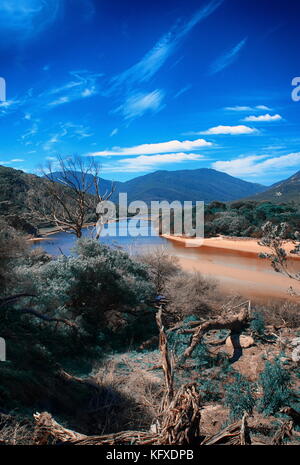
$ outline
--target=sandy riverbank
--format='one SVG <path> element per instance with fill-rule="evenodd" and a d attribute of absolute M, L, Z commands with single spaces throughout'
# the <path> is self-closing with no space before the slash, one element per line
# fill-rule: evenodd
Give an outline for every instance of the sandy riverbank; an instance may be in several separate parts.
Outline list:
<path fill-rule="evenodd" d="M 188 238 L 176 236 L 168 235 L 161 235 L 166 239 L 180 243 L 185 247 L 190 248 L 198 247 L 207 248 L 221 249 L 239 253 L 243 253 L 246 255 L 251 255 L 256 256 L 261 253 L 269 252 L 268 248 L 260 246 L 258 243 L 258 239 L 246 238 L 237 238 L 222 236 L 215 237 L 202 239 L 200 238 Z M 293 243 L 287 241 L 285 244 L 285 248 L 287 252 L 290 252 L 294 247 Z M 300 257 L 293 256 L 294 259 L 300 259 Z"/>
<path fill-rule="evenodd" d="M 182 268 L 187 271 L 196 271 L 219 282 L 220 288 L 227 292 L 234 293 L 238 293 L 248 298 L 255 298 L 266 301 L 274 298 L 295 299 L 288 294 L 288 290 L 292 285 L 294 290 L 300 293 L 300 284 L 273 270 L 268 260 L 259 259 L 259 254 L 269 250 L 258 245 L 257 240 L 253 239 L 220 237 L 208 238 L 203 241 L 196 239 L 188 239 L 181 237 L 177 237 L 164 235 L 170 242 Z M 300 256 L 291 255 L 290 262 L 290 270 L 293 272 L 300 272 Z M 287 242 L 285 246 L 287 251 L 292 250 L 293 246 L 292 242 Z"/>

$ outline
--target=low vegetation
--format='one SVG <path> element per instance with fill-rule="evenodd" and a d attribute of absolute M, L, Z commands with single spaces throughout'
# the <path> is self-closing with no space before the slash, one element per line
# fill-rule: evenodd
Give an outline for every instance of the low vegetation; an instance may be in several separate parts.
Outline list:
<path fill-rule="evenodd" d="M 222 443 L 248 441 L 243 431 L 250 435 L 252 443 L 297 442 L 300 379 L 297 363 L 293 361 L 293 340 L 299 336 L 299 306 L 298 302 L 267 305 L 245 303 L 239 296 L 226 296 L 221 293 L 216 282 L 206 279 L 198 273 L 183 273 L 176 260 L 161 249 L 137 259 L 120 250 L 111 249 L 92 239 L 79 239 L 71 256 L 53 259 L 42 251 L 28 249 L 22 236 L 2 219 L 0 239 L 0 258 L 1 262 L 0 333 L 7 343 L 7 362 L 0 362 L 0 443 L 23 444 L 72 441 L 65 427 L 75 430 L 78 440 L 90 444 L 90 435 L 98 435 L 93 441 L 102 444 L 118 442 L 163 443 Z M 178 416 L 182 405 L 192 405 L 188 413 Z M 47 424 L 47 436 L 40 437 L 41 426 Z M 178 430 L 172 430 L 175 412 Z M 48 412 L 32 418 L 35 411 Z M 242 336 L 249 342 L 245 347 L 242 343 Z"/>

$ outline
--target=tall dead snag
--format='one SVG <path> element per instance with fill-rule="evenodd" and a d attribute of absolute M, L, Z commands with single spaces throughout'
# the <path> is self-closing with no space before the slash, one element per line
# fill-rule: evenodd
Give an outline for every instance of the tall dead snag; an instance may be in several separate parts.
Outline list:
<path fill-rule="evenodd" d="M 242 328 L 246 326 L 249 322 L 250 304 L 249 307 L 245 307 L 237 314 L 228 313 L 222 317 L 210 320 L 201 324 L 193 330 L 194 333 L 191 339 L 189 347 L 185 350 L 184 355 L 185 358 L 190 357 L 192 353 L 196 346 L 200 343 L 202 338 L 205 333 L 211 330 L 220 329 L 230 329 L 232 334 L 241 332 Z"/>
<path fill-rule="evenodd" d="M 156 314 L 156 319 L 159 331 L 159 349 L 161 354 L 163 373 L 164 371 L 165 387 L 165 394 L 162 403 L 161 408 L 162 413 L 170 403 L 173 397 L 174 392 L 173 385 L 173 378 L 172 367 L 169 356 L 167 341 L 167 336 L 166 336 L 162 322 L 162 310 L 161 306 Z"/>
<path fill-rule="evenodd" d="M 173 374 L 172 364 L 170 360 L 168 349 L 167 339 L 162 322 L 162 310 L 161 306 L 156 315 L 156 319 L 159 330 L 159 347 L 161 354 L 165 383 L 165 394 L 162 401 L 160 418 L 161 418 L 158 429 L 158 436 L 156 444 L 175 445 L 191 444 L 200 438 L 200 420 L 201 416 L 200 409 L 200 397 L 197 391 L 195 384 L 189 384 L 182 386 L 174 395 Z"/>
<path fill-rule="evenodd" d="M 100 214 L 97 213 L 97 206 L 102 203 L 108 201 L 111 197 L 115 188 L 113 183 L 110 189 L 102 194 L 100 190 L 100 166 L 91 158 L 83 161 L 81 157 L 74 157 L 66 159 L 58 157 L 55 167 L 55 171 L 53 171 L 53 165 L 49 163 L 46 170 L 43 171 L 44 176 L 48 181 L 46 188 L 48 196 L 48 201 L 46 205 L 35 205 L 41 199 L 31 199 L 36 211 L 40 212 L 42 218 L 47 221 L 52 222 L 61 230 L 73 234 L 79 239 L 82 235 L 82 229 L 91 217 L 99 219 Z"/>
<path fill-rule="evenodd" d="M 63 427 L 56 422 L 48 412 L 34 414 L 34 418 L 36 423 L 35 434 L 35 444 L 47 444 L 50 439 L 56 441 L 80 445 L 93 445 L 136 444 L 142 445 L 153 444 L 183 445 L 200 443 L 200 420 L 201 416 L 200 409 L 200 397 L 195 384 L 187 384 L 174 393 L 172 366 L 169 356 L 168 350 L 167 339 L 162 322 L 162 311 L 161 307 L 157 313 L 156 318 L 159 330 L 159 346 L 161 353 L 163 371 L 164 371 L 165 388 L 166 392 L 163 398 L 159 414 L 159 421 L 155 432 L 133 431 L 126 431 L 109 435 L 97 436 L 86 436 Z"/>
<path fill-rule="evenodd" d="M 195 384 L 189 384 L 181 387 L 178 391 L 169 405 L 163 413 L 163 418 L 158 439 L 156 444 L 171 445 L 199 445 L 200 441 L 200 424 L 201 416 L 200 397 Z"/>

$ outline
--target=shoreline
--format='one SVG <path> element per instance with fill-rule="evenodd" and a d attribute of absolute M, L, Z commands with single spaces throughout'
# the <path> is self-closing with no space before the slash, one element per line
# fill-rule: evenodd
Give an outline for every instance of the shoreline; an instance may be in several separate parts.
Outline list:
<path fill-rule="evenodd" d="M 241 237 L 223 236 L 219 236 L 208 238 L 187 238 L 180 236 L 175 236 L 164 234 L 160 236 L 166 239 L 179 243 L 186 248 L 212 248 L 222 250 L 223 252 L 242 253 L 250 257 L 256 257 L 261 253 L 271 252 L 268 247 L 260 246 L 258 243 L 259 239 Z M 288 256 L 295 260 L 300 260 L 299 256 L 291 254 L 290 251 L 296 246 L 290 241 L 286 241 L 285 248 L 288 253 Z"/>

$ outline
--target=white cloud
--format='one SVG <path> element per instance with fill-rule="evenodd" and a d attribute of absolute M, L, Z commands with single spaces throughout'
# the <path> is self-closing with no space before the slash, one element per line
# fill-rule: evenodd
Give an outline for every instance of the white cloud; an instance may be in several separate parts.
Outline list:
<path fill-rule="evenodd" d="M 143 144 L 131 147 L 127 147 L 123 148 L 119 147 L 115 147 L 111 150 L 100 151 L 87 154 L 90 156 L 108 156 L 115 155 L 119 156 L 128 155 L 156 154 L 186 151 L 196 150 L 203 147 L 208 147 L 213 145 L 212 143 L 207 141 L 203 139 L 198 139 L 193 141 L 185 140 L 187 141 L 182 141 L 174 140 L 166 142 L 150 144 Z"/>
<path fill-rule="evenodd" d="M 259 110 L 262 110 L 271 111 L 272 109 L 265 105 L 257 105 L 255 108 Z"/>
<path fill-rule="evenodd" d="M 209 129 L 206 131 L 201 132 L 200 134 L 207 135 L 238 135 L 249 134 L 258 133 L 257 129 L 249 127 L 244 125 L 230 126 L 218 125 L 220 126 L 213 127 Z"/>
<path fill-rule="evenodd" d="M 211 65 L 209 74 L 212 75 L 217 73 L 221 71 L 231 65 L 238 57 L 242 49 L 245 45 L 247 41 L 247 38 L 245 38 L 242 40 L 235 46 L 232 49 L 225 53 L 214 61 Z"/>
<path fill-rule="evenodd" d="M 234 106 L 232 107 L 225 107 L 225 110 L 234 111 L 249 111 L 253 109 L 249 106 Z"/>
<path fill-rule="evenodd" d="M 239 158 L 226 161 L 218 161 L 213 163 L 212 166 L 214 169 L 222 171 L 234 176 L 256 176 L 268 172 L 274 172 L 288 168 L 298 168 L 300 163 L 300 152 L 270 158 L 268 155 L 253 155 L 242 158 Z"/>
<path fill-rule="evenodd" d="M 23 162 L 26 160 L 22 159 L 12 159 L 8 161 L 0 161 L 0 165 L 11 165 L 9 164 Z"/>
<path fill-rule="evenodd" d="M 155 112 L 159 111 L 162 107 L 162 101 L 165 95 L 163 91 L 157 88 L 154 92 L 146 93 L 139 92 L 129 96 L 124 103 L 114 110 L 114 112 L 122 114 L 125 120 L 131 120 L 143 115 L 147 112 Z"/>
<path fill-rule="evenodd" d="M 184 162 L 202 160 L 203 156 L 199 154 L 191 153 L 182 153 L 157 154 L 149 156 L 145 155 L 142 155 L 135 158 L 129 158 L 120 160 L 114 164 L 109 164 L 103 165 L 103 170 L 113 172 L 140 172 L 151 171 L 163 165 L 170 164 L 175 164 Z"/>
<path fill-rule="evenodd" d="M 273 115 L 267 114 L 263 115 L 257 116 L 254 115 L 251 115 L 243 119 L 245 120 L 242 121 L 249 122 L 265 122 L 278 121 L 283 119 L 281 115 L 277 114 Z"/>
<path fill-rule="evenodd" d="M 271 111 L 272 109 L 265 105 L 258 105 L 253 107 L 249 106 L 240 106 L 236 105 L 236 106 L 229 107 L 225 107 L 225 110 L 241 112 L 244 111 L 255 111 L 260 110 Z"/>

